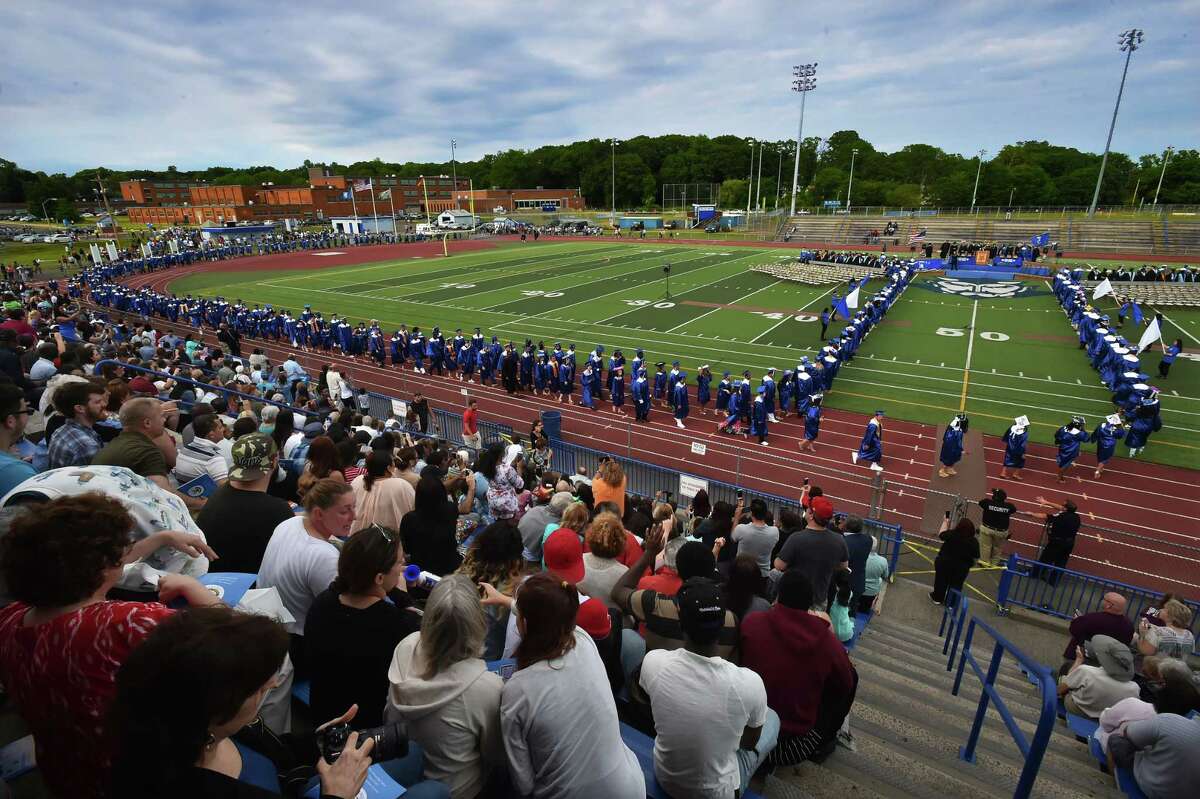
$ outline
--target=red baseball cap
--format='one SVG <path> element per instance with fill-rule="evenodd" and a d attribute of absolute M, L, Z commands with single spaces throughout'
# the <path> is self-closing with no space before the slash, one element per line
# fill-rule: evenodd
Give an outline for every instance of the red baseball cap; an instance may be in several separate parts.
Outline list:
<path fill-rule="evenodd" d="M 824 496 L 819 496 L 811 499 L 809 508 L 815 518 L 824 521 L 831 519 L 834 514 L 834 509 L 830 500 Z"/>
<path fill-rule="evenodd" d="M 140 376 L 132 379 L 129 384 L 130 391 L 137 394 L 146 394 L 157 395 L 158 391 L 153 382 L 144 376 Z"/>
<path fill-rule="evenodd" d="M 600 599 L 590 598 L 579 606 L 576 623 L 591 636 L 596 639 L 602 639 L 608 636 L 611 631 L 611 619 L 607 607 Z"/>
<path fill-rule="evenodd" d="M 558 528 L 545 541 L 543 551 L 546 568 L 562 579 L 573 584 L 583 579 L 585 570 L 582 558 L 582 544 L 578 536 L 574 531 L 564 528 Z"/>

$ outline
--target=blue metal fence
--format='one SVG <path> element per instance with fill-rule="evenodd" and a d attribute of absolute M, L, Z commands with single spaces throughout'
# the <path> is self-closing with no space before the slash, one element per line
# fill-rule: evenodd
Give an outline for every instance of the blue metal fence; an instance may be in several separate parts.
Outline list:
<path fill-rule="evenodd" d="M 944 608 L 942 620 L 937 635 L 946 637 L 943 646 L 943 654 L 948 654 L 946 670 L 951 671 L 956 657 L 962 632 L 967 620 L 969 611 L 969 600 L 960 590 L 951 588 L 947 592 L 944 599 Z"/>
<path fill-rule="evenodd" d="M 994 703 L 997 711 L 1025 760 L 1014 794 L 1014 799 L 1025 799 L 1030 796 L 1056 720 L 1057 697 L 1055 680 L 1049 669 L 1041 665 L 1003 637 L 993 627 L 973 616 L 969 622 L 953 687 L 953 695 L 959 695 L 964 670 L 968 662 L 981 683 L 981 695 L 967 743 L 960 751 L 960 758 L 967 762 L 975 763 L 975 752 L 989 704 Z M 995 684 L 1005 652 L 1013 656 L 1036 683 L 1040 693 L 1041 708 L 1037 725 L 1032 740 L 1028 739 L 996 689 Z M 974 636 L 977 628 L 981 628 L 995 641 L 990 662 L 985 675 L 972 651 Z"/>
<path fill-rule="evenodd" d="M 1099 610 L 1104 593 L 1115 592 L 1127 599 L 1126 614 L 1134 621 L 1148 608 L 1159 603 L 1163 596 L 1161 592 L 1062 568 L 1047 565 L 1014 554 L 1010 556 L 1000 582 L 997 597 L 997 606 L 1005 611 L 1013 606 L 1029 608 L 1065 619 L 1073 618 L 1077 614 Z M 1192 632 L 1200 639 L 1200 602 L 1179 599 L 1192 610 Z M 1200 652 L 1200 640 L 1194 651 Z"/>

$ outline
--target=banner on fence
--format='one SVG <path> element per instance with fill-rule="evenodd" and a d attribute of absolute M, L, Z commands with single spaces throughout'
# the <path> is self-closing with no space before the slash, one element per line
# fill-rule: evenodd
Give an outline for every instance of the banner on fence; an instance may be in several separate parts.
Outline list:
<path fill-rule="evenodd" d="M 692 442 L 691 447 L 691 453 L 697 455 L 706 455 L 706 445 L 702 443 L 698 442 Z"/>
<path fill-rule="evenodd" d="M 407 403 L 401 400 L 391 399 L 391 410 L 394 417 L 403 420 L 407 418 Z"/>
<path fill-rule="evenodd" d="M 701 490 L 708 492 L 709 485 L 708 481 L 686 475 L 681 474 L 679 480 L 679 492 L 680 496 L 691 499 Z"/>

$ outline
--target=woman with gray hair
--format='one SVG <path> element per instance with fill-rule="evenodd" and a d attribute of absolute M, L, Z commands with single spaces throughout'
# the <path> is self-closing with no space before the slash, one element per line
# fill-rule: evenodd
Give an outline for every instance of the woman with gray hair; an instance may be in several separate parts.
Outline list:
<path fill-rule="evenodd" d="M 470 799 L 482 793 L 493 767 L 506 763 L 499 713 L 503 682 L 480 657 L 487 627 L 478 588 L 465 574 L 455 574 L 444 577 L 435 587 L 426 603 L 420 631 L 405 638 L 396 648 L 388 674 L 390 685 L 386 720 L 404 722 L 409 738 L 421 746 L 425 754 L 424 777 L 441 781 L 450 787 L 454 799 Z"/>

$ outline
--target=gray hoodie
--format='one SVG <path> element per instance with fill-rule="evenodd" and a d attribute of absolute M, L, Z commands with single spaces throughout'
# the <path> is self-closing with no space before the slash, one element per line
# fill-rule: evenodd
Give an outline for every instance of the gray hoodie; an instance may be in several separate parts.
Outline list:
<path fill-rule="evenodd" d="M 499 675 L 488 671 L 482 659 L 472 659 L 459 662 L 430 679 L 424 678 L 425 660 L 419 651 L 420 632 L 408 636 L 397 646 L 388 673 L 390 684 L 385 720 L 402 722 L 406 727 L 408 736 L 424 750 L 426 778 L 438 780 L 450 787 L 453 799 L 469 799 L 481 792 L 491 767 L 505 763 L 505 751 L 501 734 L 499 712 L 503 682 Z"/>

